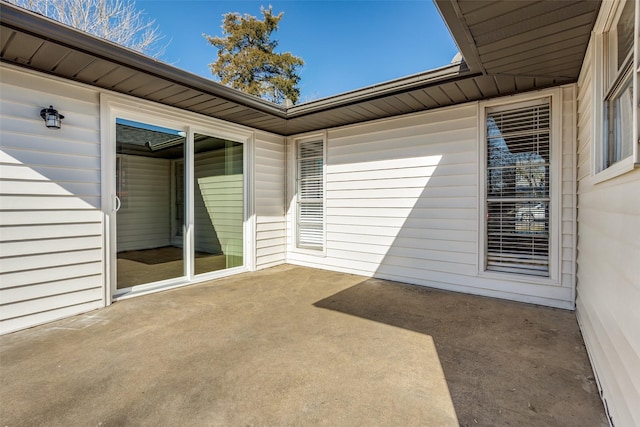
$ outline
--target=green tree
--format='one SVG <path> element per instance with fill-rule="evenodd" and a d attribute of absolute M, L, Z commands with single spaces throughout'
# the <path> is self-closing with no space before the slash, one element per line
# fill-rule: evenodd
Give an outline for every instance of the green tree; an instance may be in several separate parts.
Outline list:
<path fill-rule="evenodd" d="M 214 37 L 203 34 L 210 44 L 218 49 L 218 59 L 210 65 L 212 73 L 218 77 L 221 83 L 250 94 L 255 95 L 276 103 L 281 104 L 287 99 L 295 103 L 299 100 L 300 90 L 297 86 L 300 80 L 297 70 L 304 65 L 304 61 L 288 52 L 284 53 L 276 53 L 275 49 L 279 42 L 271 39 L 272 32 L 276 31 L 284 13 L 282 12 L 274 16 L 271 5 L 268 9 L 261 7 L 263 21 L 247 14 L 243 16 L 236 12 L 224 14 L 222 27 L 224 37 Z"/>

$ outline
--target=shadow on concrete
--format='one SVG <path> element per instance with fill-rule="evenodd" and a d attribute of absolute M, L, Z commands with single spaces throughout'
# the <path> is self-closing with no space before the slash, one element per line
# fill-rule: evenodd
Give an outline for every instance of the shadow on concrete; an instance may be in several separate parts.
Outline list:
<path fill-rule="evenodd" d="M 467 295 L 377 279 L 369 279 L 317 302 L 314 306 L 413 331 L 431 336 L 434 341 L 460 425 L 543 425 L 547 426 L 592 425 L 607 425 L 584 345 L 573 312 L 483 297 Z"/>

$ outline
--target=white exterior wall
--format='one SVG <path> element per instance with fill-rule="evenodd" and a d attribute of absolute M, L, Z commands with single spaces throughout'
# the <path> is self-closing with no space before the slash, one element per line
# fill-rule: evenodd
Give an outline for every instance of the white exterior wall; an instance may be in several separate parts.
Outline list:
<path fill-rule="evenodd" d="M 7 65 L 0 65 L 1 72 L 0 131 L 0 333 L 6 333 L 103 307 L 110 302 L 104 299 L 108 292 L 105 277 L 104 214 L 101 205 L 101 162 L 100 91 L 84 85 Z M 249 155 L 253 160 L 250 170 L 246 171 L 253 196 L 247 203 L 254 210 L 255 234 L 246 235 L 245 239 L 256 239 L 256 259 L 246 261 L 249 268 L 264 268 L 283 263 L 285 259 L 285 138 L 185 112 L 185 119 L 208 126 L 223 126 L 225 131 L 253 135 Z M 61 130 L 48 130 L 39 115 L 41 109 L 53 104 L 65 117 Z M 120 248 L 139 249 L 143 246 L 140 242 L 121 239 Z M 169 224 L 155 224 L 156 235 L 166 234 Z M 157 237 L 154 244 L 169 244 L 165 237 Z M 147 167 L 154 169 L 155 165 L 138 165 L 138 172 Z M 137 100 L 130 105 L 140 106 L 141 101 Z M 154 104 L 159 112 L 165 108 Z"/>
<path fill-rule="evenodd" d="M 2 200 L 0 207 L 0 334 L 99 308 L 104 305 L 103 276 L 102 219 L 100 201 L 100 163 L 99 100 L 97 91 L 1 65 L 0 142 L 0 193 Z M 39 115 L 41 109 L 51 104 L 66 117 L 60 130 L 47 129 Z"/>
<path fill-rule="evenodd" d="M 257 131 L 255 138 L 255 154 L 254 169 L 255 184 L 254 188 L 255 198 L 256 232 L 256 268 L 261 269 L 284 263 L 286 258 L 285 231 L 285 174 L 286 170 L 285 153 L 285 138 L 280 136 Z"/>
<path fill-rule="evenodd" d="M 588 50 L 578 84 L 578 237 L 577 280 L 577 315 L 590 358 L 601 389 L 603 399 L 615 426 L 640 426 L 640 196 L 640 168 L 606 181 L 596 183 L 592 175 L 593 167 L 592 150 L 595 142 L 593 133 L 594 117 L 593 105 L 603 100 L 594 99 L 593 41 Z"/>
<path fill-rule="evenodd" d="M 575 95 L 574 86 L 562 87 L 562 136 L 553 143 L 562 143 L 562 170 L 553 172 L 562 175 L 562 219 L 559 229 L 562 237 L 558 247 L 562 257 L 558 282 L 553 284 L 513 277 L 489 277 L 478 272 L 479 210 L 479 165 L 480 127 L 478 103 L 472 103 L 364 124 L 328 130 L 326 144 L 326 246 L 324 254 L 295 249 L 295 206 L 293 137 L 289 145 L 289 163 L 288 242 L 287 262 L 296 264 L 370 276 L 444 289 L 574 309 L 574 186 Z"/>

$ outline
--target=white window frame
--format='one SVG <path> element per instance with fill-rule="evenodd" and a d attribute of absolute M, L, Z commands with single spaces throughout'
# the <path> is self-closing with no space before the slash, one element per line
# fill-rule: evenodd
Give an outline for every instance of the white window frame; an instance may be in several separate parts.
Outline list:
<path fill-rule="evenodd" d="M 296 253 L 317 256 L 325 257 L 327 248 L 326 242 L 327 228 L 327 133 L 324 131 L 296 136 L 289 139 L 290 143 L 290 165 L 291 177 L 289 189 L 291 195 L 290 216 L 291 232 L 289 238 L 289 246 L 291 251 Z M 322 248 L 311 248 L 298 246 L 298 238 L 299 198 L 297 185 L 298 181 L 298 148 L 299 144 L 314 141 L 322 141 L 323 147 L 323 201 Z"/>
<path fill-rule="evenodd" d="M 561 228 L 562 222 L 562 143 L 572 143 L 568 141 L 562 141 L 562 88 L 557 88 L 536 92 L 517 95 L 507 98 L 500 98 L 479 103 L 478 120 L 478 137 L 480 142 L 478 153 L 478 245 L 477 274 L 482 277 L 513 282 L 561 286 L 561 275 L 562 255 L 561 246 L 562 232 Z M 486 159 L 487 145 L 486 128 L 487 110 L 498 108 L 512 109 L 543 98 L 549 98 L 551 124 L 550 129 L 550 166 L 549 174 L 550 178 L 549 195 L 549 273 L 548 277 L 537 276 L 522 273 L 500 272 L 486 269 L 487 241 L 486 177 L 487 173 Z"/>
<path fill-rule="evenodd" d="M 594 30 L 593 61 L 593 129 L 591 149 L 592 167 L 592 176 L 596 184 L 622 175 L 640 167 L 640 145 L 638 129 L 639 99 L 640 70 L 639 55 L 639 23 L 640 5 L 636 3 L 634 22 L 635 22 L 631 64 L 631 81 L 633 93 L 632 127 L 632 150 L 631 155 L 607 167 L 604 164 L 604 152 L 608 147 L 608 139 L 605 135 L 605 102 L 616 92 L 616 88 L 626 79 L 625 66 L 618 74 L 608 61 L 617 61 L 616 55 L 610 53 L 613 43 L 611 39 L 611 29 L 617 24 L 626 2 L 635 0 L 621 0 L 616 2 L 603 2 Z"/>

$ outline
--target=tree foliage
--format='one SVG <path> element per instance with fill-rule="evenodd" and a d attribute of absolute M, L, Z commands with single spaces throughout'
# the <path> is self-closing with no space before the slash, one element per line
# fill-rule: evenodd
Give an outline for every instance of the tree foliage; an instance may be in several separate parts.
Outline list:
<path fill-rule="evenodd" d="M 160 42 L 163 38 L 153 20 L 147 19 L 143 11 L 136 9 L 135 1 L 131 0 L 7 0 L 11 3 L 49 17 L 57 21 L 148 55 L 155 57 L 160 56 L 164 51 L 165 46 L 161 46 Z"/>
<path fill-rule="evenodd" d="M 222 27 L 224 37 L 214 37 L 203 34 L 210 44 L 218 49 L 217 60 L 210 65 L 212 73 L 218 77 L 223 84 L 253 95 L 281 104 L 287 99 L 295 103 L 299 100 L 300 90 L 297 86 L 300 80 L 297 70 L 304 64 L 302 59 L 289 53 L 276 53 L 277 41 L 271 39 L 271 34 L 276 31 L 284 13 L 274 14 L 271 6 L 267 9 L 261 6 L 262 20 L 247 14 L 243 16 L 236 12 L 224 14 Z"/>

